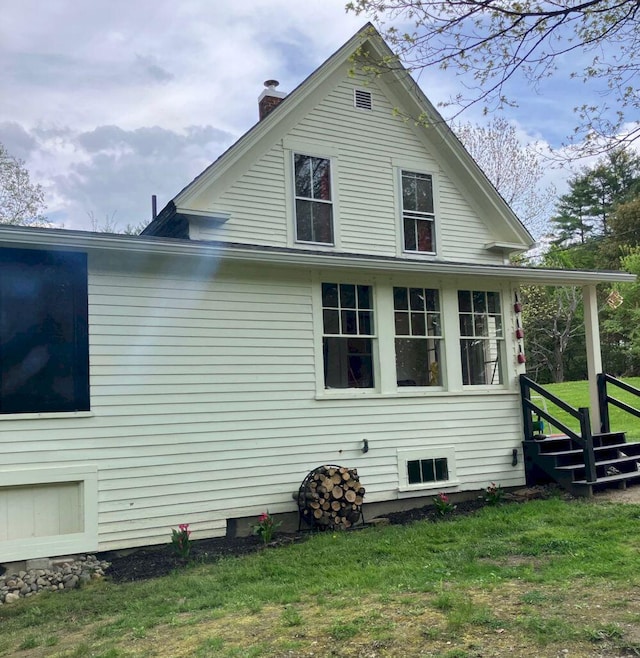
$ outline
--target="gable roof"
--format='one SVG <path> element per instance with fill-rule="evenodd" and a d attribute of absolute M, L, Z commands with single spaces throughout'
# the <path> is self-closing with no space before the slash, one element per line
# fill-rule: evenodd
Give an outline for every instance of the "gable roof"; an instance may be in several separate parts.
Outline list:
<path fill-rule="evenodd" d="M 506 227 L 509 240 L 492 243 L 495 247 L 515 251 L 523 251 L 534 245 L 535 241 L 458 139 L 371 23 L 367 23 L 350 39 L 281 101 L 273 111 L 256 124 L 174 197 L 158 216 L 143 232 L 149 234 L 161 233 L 178 236 L 174 226 L 189 217 L 204 215 L 202 211 L 194 211 L 190 203 L 198 194 L 231 169 L 245 155 L 272 131 L 282 130 L 302 103 L 325 81 L 344 65 L 358 66 L 357 56 L 364 56 L 366 62 L 390 62 L 380 77 L 397 97 L 410 116 L 426 118 L 410 122 L 419 136 L 435 147 L 440 158 L 451 170 L 455 170 L 458 179 L 474 201 L 483 211 L 483 216 L 496 223 L 498 234 L 503 234 Z"/>

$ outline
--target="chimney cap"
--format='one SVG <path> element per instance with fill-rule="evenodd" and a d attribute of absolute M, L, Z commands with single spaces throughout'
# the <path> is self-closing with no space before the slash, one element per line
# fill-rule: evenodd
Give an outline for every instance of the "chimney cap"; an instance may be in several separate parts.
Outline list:
<path fill-rule="evenodd" d="M 280 84 L 278 80 L 272 79 L 268 79 L 270 80 L 267 80 L 263 83 L 266 88 L 275 90 L 279 85 Z"/>

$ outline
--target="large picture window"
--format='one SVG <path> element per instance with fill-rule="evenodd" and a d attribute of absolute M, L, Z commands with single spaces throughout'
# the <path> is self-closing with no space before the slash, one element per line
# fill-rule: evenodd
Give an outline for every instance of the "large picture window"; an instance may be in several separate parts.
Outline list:
<path fill-rule="evenodd" d="M 442 340 L 440 304 L 438 290 L 410 287 L 393 287 L 395 333 L 396 371 L 398 386 L 442 386 L 441 361 L 441 344 Z"/>
<path fill-rule="evenodd" d="M 322 290 L 324 385 L 328 388 L 374 388 L 373 346 L 374 330 L 373 290 L 371 286 L 350 284 L 322 283 Z"/>
<path fill-rule="evenodd" d="M 299 154 L 294 154 L 296 236 L 296 241 L 326 244 L 333 244 L 333 216 L 330 163 L 329 159 Z"/>
<path fill-rule="evenodd" d="M 34 250 L 0 249 L 0 413 L 55 412 L 89 410 L 87 263 L 85 254 Z"/>
<path fill-rule="evenodd" d="M 402 193 L 402 213 L 404 244 L 404 250 L 416 252 L 435 254 L 435 232 L 434 225 L 435 221 L 433 191 L 433 183 L 431 175 L 406 171 L 402 171 L 401 177 Z"/>
<path fill-rule="evenodd" d="M 503 378 L 502 371 L 503 331 L 499 292 L 460 290 L 458 294 L 462 371 L 463 385 L 495 385 L 502 384 Z"/>

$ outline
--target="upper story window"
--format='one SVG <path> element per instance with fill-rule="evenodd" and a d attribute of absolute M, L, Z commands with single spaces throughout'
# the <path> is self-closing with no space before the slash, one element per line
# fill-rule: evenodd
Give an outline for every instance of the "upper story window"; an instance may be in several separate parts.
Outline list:
<path fill-rule="evenodd" d="M 503 382 L 502 365 L 503 359 L 502 355 L 504 341 L 500 300 L 499 292 L 460 290 L 458 294 L 458 302 L 460 329 L 462 371 L 463 385 L 499 385 Z"/>
<path fill-rule="evenodd" d="M 87 260 L 85 254 L 51 251 L 8 249 L 0 249 L 0 413 L 57 412 L 89 410 L 88 304 L 87 295 Z"/>
<path fill-rule="evenodd" d="M 403 170 L 401 174 L 402 196 L 402 213 L 404 250 L 409 251 L 430 254 L 435 254 L 435 222 L 432 175 L 417 173 Z"/>
<path fill-rule="evenodd" d="M 373 350 L 374 326 L 373 291 L 372 286 L 350 284 L 322 283 L 323 342 L 324 380 L 325 388 L 374 388 Z"/>
<path fill-rule="evenodd" d="M 302 242 L 308 242 L 324 244 L 334 244 L 334 238 L 330 159 L 305 155 L 295 153 L 294 157 L 296 240 Z"/>
<path fill-rule="evenodd" d="M 398 386 L 442 386 L 441 359 L 441 349 L 442 339 L 440 303 L 438 290 L 419 288 L 393 287 L 395 333 L 396 373 Z"/>

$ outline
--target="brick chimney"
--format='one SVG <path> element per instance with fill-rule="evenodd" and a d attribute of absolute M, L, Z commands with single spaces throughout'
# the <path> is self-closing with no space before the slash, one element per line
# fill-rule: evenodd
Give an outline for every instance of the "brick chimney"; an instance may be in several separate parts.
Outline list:
<path fill-rule="evenodd" d="M 265 88 L 260 95 L 258 100 L 259 110 L 259 119 L 262 120 L 275 109 L 286 96 L 286 92 L 277 91 L 276 88 L 280 83 L 276 80 L 268 80 L 264 82 Z"/>

